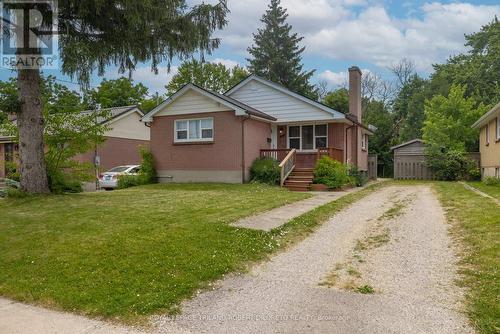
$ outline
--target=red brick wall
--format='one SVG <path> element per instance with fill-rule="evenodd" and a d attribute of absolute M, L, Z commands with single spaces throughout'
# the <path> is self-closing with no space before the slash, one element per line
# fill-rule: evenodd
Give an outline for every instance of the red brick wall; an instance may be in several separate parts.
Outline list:
<path fill-rule="evenodd" d="M 101 165 L 100 170 L 105 171 L 120 165 L 140 164 L 141 160 L 139 149 L 140 146 L 148 146 L 150 142 L 146 141 L 111 137 L 106 137 L 106 141 L 98 147 L 98 152 L 101 159 Z M 94 163 L 94 149 L 86 153 L 76 156 L 74 160 L 82 162 Z"/>
<path fill-rule="evenodd" d="M 241 120 L 234 116 L 234 112 L 228 111 L 226 112 L 202 113 L 196 114 L 164 116 L 155 117 L 151 127 L 151 150 L 155 158 L 157 170 L 241 170 Z M 181 119 L 205 118 L 208 117 L 214 117 L 214 141 L 209 143 L 174 143 L 174 121 Z"/>
<path fill-rule="evenodd" d="M 270 139 L 272 134 L 271 125 L 268 123 L 263 122 L 252 119 L 245 120 L 245 168 L 249 173 L 249 169 L 256 158 L 257 159 L 260 155 L 260 149 L 270 149 L 272 145 L 268 142 L 268 138 Z"/>

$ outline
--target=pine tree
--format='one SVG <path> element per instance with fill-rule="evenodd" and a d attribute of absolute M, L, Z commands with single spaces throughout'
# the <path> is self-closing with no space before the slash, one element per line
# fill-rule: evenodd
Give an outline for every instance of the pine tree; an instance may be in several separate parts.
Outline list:
<path fill-rule="evenodd" d="M 174 57 L 185 58 L 197 52 L 209 53 L 219 46 L 220 40 L 212 36 L 215 30 L 220 29 L 227 24 L 226 16 L 228 12 L 226 0 L 220 0 L 214 5 L 202 3 L 198 5 L 188 6 L 185 0 L 156 0 L 152 1 L 134 0 L 59 0 L 57 8 L 58 46 L 62 73 L 76 79 L 87 89 L 92 73 L 103 75 L 107 66 L 116 66 L 121 73 L 134 71 L 138 63 L 149 63 L 153 72 L 157 72 L 159 64 L 166 62 L 169 67 Z M 19 100 L 17 114 L 19 133 L 21 189 L 29 193 L 49 193 L 49 188 L 46 165 L 44 158 L 44 121 L 42 113 L 41 93 L 40 86 L 41 80 L 39 67 L 24 68 L 16 58 Z M 11 4 L 11 8 L 22 9 L 13 12 L 20 17 L 15 22 L 23 22 L 25 14 L 33 9 L 41 13 L 42 20 L 38 32 L 48 36 L 53 30 L 51 19 L 47 19 L 53 11 L 54 3 L 24 1 Z M 4 19 L 8 24 L 2 28 L 21 42 L 21 36 L 30 36 L 30 45 L 36 45 L 34 35 L 30 33 L 31 25 L 21 25 L 11 24 Z M 40 49 L 36 49 L 30 53 L 37 56 L 41 55 Z M 18 52 L 18 57 L 23 57 L 22 52 Z M 10 7 L 4 5 L 4 11 Z"/>
<path fill-rule="evenodd" d="M 301 55 L 306 48 L 298 46 L 304 37 L 298 37 L 296 33 L 292 33 L 292 26 L 286 22 L 288 15 L 285 10 L 280 4 L 280 0 L 272 0 L 268 8 L 261 20 L 265 26 L 253 34 L 254 40 L 254 45 L 248 49 L 252 59 L 248 59 L 250 72 L 272 81 L 280 84 L 295 92 L 317 99 L 317 93 L 315 87 L 308 82 L 316 70 L 308 71 L 304 71 L 303 68 Z"/>

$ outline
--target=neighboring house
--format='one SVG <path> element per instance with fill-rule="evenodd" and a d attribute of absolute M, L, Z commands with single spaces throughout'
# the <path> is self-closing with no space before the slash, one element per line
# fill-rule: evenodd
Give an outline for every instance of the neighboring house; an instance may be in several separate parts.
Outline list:
<path fill-rule="evenodd" d="M 480 129 L 480 143 L 481 165 L 481 171 L 482 177 L 495 177 L 500 178 L 500 102 L 495 107 L 481 117 L 477 122 L 473 124 L 473 128 Z"/>
<path fill-rule="evenodd" d="M 349 69 L 350 84 L 349 114 L 345 115 L 329 107 L 291 91 L 278 84 L 265 80 L 253 74 L 222 95 L 205 90 L 193 84 L 186 85 L 141 119 L 151 128 L 151 150 L 155 157 L 157 170 L 160 182 L 216 182 L 241 183 L 249 180 L 249 170 L 256 157 L 267 156 L 275 158 L 283 164 L 282 182 L 294 170 L 304 169 L 310 172 L 319 156 L 328 155 L 342 162 L 357 165 L 362 172 L 368 170 L 368 136 L 373 134 L 371 130 L 361 123 L 361 71 L 356 66 Z"/>
<path fill-rule="evenodd" d="M 108 119 L 97 119 L 97 122 L 109 125 L 109 130 L 104 134 L 105 140 L 102 144 L 87 153 L 76 156 L 74 160 L 81 162 L 86 162 L 94 164 L 96 153 L 100 161 L 100 171 L 104 171 L 119 165 L 139 164 L 141 160 L 139 152 L 139 147 L 144 145 L 149 146 L 150 130 L 140 120 L 144 115 L 140 109 L 136 106 L 121 107 L 105 109 L 109 114 Z M 13 137 L 0 137 L 0 178 L 5 177 L 5 161 L 13 161 L 17 149 L 17 145 Z M 93 111 L 84 111 L 81 113 L 89 113 Z"/>
<path fill-rule="evenodd" d="M 108 125 L 110 129 L 104 134 L 105 139 L 104 143 L 98 146 L 97 150 L 93 150 L 75 157 L 75 161 L 94 163 L 96 154 L 100 159 L 99 171 L 105 171 L 117 166 L 124 165 L 131 165 L 140 164 L 141 160 L 139 149 L 140 146 L 149 146 L 150 136 L 150 131 L 141 120 L 144 115 L 138 106 L 126 106 L 106 109 L 109 113 L 109 118 L 97 120 L 101 123 Z M 93 111 L 84 111 L 85 114 Z"/>

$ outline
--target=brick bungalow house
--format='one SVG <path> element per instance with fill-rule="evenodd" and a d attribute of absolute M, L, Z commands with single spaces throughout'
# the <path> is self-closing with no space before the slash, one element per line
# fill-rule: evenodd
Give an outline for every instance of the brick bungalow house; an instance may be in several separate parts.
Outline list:
<path fill-rule="evenodd" d="M 481 117 L 472 127 L 480 130 L 480 138 L 481 172 L 482 177 L 493 177 L 500 178 L 500 102 L 495 107 Z"/>
<path fill-rule="evenodd" d="M 140 120 L 144 115 L 142 111 L 136 106 L 126 106 L 121 107 L 105 109 L 110 115 L 105 119 L 97 119 L 98 122 L 109 125 L 110 129 L 105 134 L 105 142 L 97 147 L 97 150 L 92 150 L 84 154 L 79 155 L 74 158 L 76 161 L 83 162 L 94 163 L 96 152 L 100 159 L 100 171 L 104 171 L 116 166 L 130 164 L 139 164 L 141 160 L 138 150 L 139 146 L 144 145 L 149 145 L 150 131 Z M 14 137 L 4 137 L 0 136 L 0 178 L 4 178 L 6 172 L 5 161 L 14 161 L 17 150 L 17 144 Z M 92 111 L 84 111 L 81 113 L 88 113 Z"/>
<path fill-rule="evenodd" d="M 341 162 L 357 165 L 361 171 L 368 171 L 368 137 L 373 134 L 369 127 L 362 124 L 361 98 L 361 71 L 356 67 L 349 68 L 349 114 L 344 114 L 324 105 L 257 76 L 251 75 L 224 94 L 215 93 L 191 84 L 186 85 L 141 119 L 151 128 L 151 150 L 155 157 L 159 182 L 216 182 L 241 183 L 249 180 L 249 168 L 256 158 L 266 156 L 274 158 L 281 162 L 282 184 L 294 190 L 307 190 L 312 180 L 312 169 L 320 156 L 327 155 Z"/>

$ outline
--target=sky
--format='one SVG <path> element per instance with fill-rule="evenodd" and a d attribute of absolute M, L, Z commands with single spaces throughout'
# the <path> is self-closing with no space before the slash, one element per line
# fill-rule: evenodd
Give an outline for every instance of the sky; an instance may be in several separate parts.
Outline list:
<path fill-rule="evenodd" d="M 327 81 L 331 89 L 346 83 L 347 69 L 354 64 L 363 70 L 378 73 L 386 78 L 390 77 L 389 67 L 404 57 L 413 61 L 419 74 L 427 77 L 432 71 L 432 64 L 445 62 L 449 57 L 465 51 L 464 34 L 469 34 L 480 30 L 481 26 L 491 22 L 495 15 L 500 16 L 500 2 L 492 0 L 448 1 L 433 2 L 427 1 L 369 0 L 282 0 L 282 6 L 287 9 L 289 16 L 288 21 L 293 27 L 293 31 L 304 37 L 303 45 L 306 49 L 303 55 L 304 70 L 316 69 L 312 82 Z M 206 57 L 207 61 L 220 62 L 228 66 L 246 66 L 248 56 L 247 47 L 253 44 L 252 34 L 261 26 L 260 18 L 267 8 L 269 0 L 227 0 L 230 12 L 228 19 L 229 23 L 222 31 L 217 31 L 214 36 L 221 39 L 221 46 L 210 56 Z M 149 88 L 150 93 L 165 93 L 164 87 L 175 73 L 181 61 L 175 60 L 169 74 L 165 63 L 160 66 L 158 75 L 152 74 L 149 64 L 139 64 L 137 69 L 133 74 L 134 81 L 142 83 Z M 96 87 L 103 78 L 114 79 L 120 77 L 116 69 L 112 67 L 107 69 L 104 78 L 93 75 L 91 85 Z M 72 79 L 64 76 L 57 70 L 47 70 L 44 74 L 51 74 L 62 80 L 72 81 Z M 12 74 L 9 70 L 0 69 L 0 80 L 5 80 Z M 196 4 L 202 0 L 187 0 L 188 4 Z M 67 83 L 70 88 L 78 89 L 78 84 Z M 205 0 L 205 3 L 216 3 L 218 0 Z"/>

